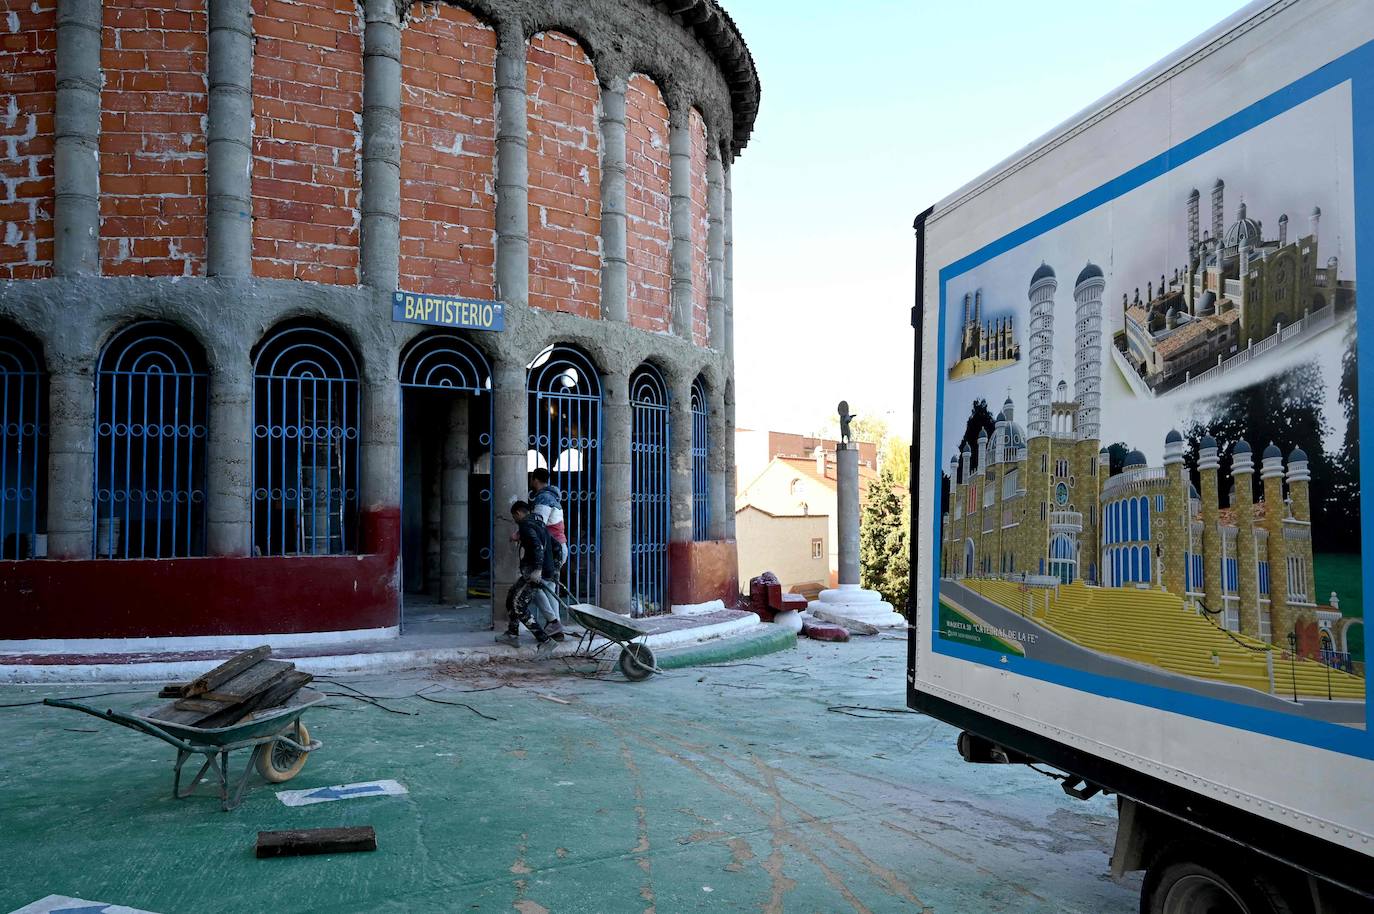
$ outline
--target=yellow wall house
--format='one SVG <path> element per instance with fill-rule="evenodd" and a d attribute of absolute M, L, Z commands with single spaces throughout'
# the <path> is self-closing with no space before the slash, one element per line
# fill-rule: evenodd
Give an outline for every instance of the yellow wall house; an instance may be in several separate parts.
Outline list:
<path fill-rule="evenodd" d="M 784 588 L 806 583 L 827 581 L 829 573 L 828 544 L 828 515 L 775 515 L 752 505 L 744 505 L 736 513 L 736 531 L 738 547 L 739 579 L 745 587 L 750 579 L 768 570 L 775 574 Z"/>
<path fill-rule="evenodd" d="M 789 583 L 778 568 L 789 561 L 790 546 L 770 539 L 774 532 L 754 534 L 738 527 L 744 520 L 743 512 L 750 506 L 773 518 L 794 518 L 800 516 L 823 516 L 825 520 L 825 563 L 817 577 L 809 579 L 834 585 L 838 577 L 838 545 L 836 523 L 836 468 L 832 453 L 820 448 L 812 458 L 773 457 L 755 478 L 741 489 L 736 498 L 737 543 L 740 554 L 741 584 L 760 571 L 747 572 L 744 557 L 751 554 L 764 564 L 762 570 L 773 570 L 784 583 Z M 869 487 L 877 479 L 877 470 L 860 463 L 860 503 L 865 503 Z"/>

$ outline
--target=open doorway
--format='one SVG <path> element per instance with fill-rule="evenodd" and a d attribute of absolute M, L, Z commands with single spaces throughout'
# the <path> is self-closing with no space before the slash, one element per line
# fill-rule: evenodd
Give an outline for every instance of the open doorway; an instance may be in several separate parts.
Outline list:
<path fill-rule="evenodd" d="M 491 483 L 491 411 L 490 370 L 480 350 L 454 333 L 438 332 L 421 336 L 405 350 L 401 361 L 402 407 L 402 566 L 404 602 L 403 626 L 412 631 L 420 623 L 471 616 L 474 626 L 487 627 L 490 622 L 492 538 Z"/>

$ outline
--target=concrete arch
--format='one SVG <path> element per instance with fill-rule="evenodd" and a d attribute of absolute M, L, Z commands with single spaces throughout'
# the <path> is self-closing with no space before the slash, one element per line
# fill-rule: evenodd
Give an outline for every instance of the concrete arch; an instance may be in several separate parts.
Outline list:
<path fill-rule="evenodd" d="M 355 361 L 359 380 L 369 378 L 369 369 L 372 360 L 368 356 L 368 350 L 351 329 L 326 315 L 311 311 L 307 312 L 283 314 L 259 335 L 248 351 L 250 365 L 254 365 L 265 344 L 286 330 L 302 327 L 324 330 L 338 337 L 346 346 Z M 386 365 L 394 364 L 394 360 L 387 360 Z"/>
<path fill-rule="evenodd" d="M 1354 617 L 1344 616 L 1333 625 L 1333 637 L 1336 650 L 1343 653 L 1349 653 L 1348 637 L 1350 629 L 1356 625 L 1364 627 L 1364 619 L 1360 617 Z"/>

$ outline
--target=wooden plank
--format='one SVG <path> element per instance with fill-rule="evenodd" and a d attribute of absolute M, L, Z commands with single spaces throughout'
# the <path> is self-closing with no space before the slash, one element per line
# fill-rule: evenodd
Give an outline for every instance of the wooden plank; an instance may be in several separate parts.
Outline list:
<path fill-rule="evenodd" d="M 168 683 L 162 687 L 158 694 L 159 698 L 181 698 L 186 697 L 190 684 L 188 683 Z"/>
<path fill-rule="evenodd" d="M 252 696 L 245 701 L 226 706 L 221 710 L 203 717 L 196 725 L 207 729 L 229 726 L 241 720 L 254 711 L 278 707 L 284 704 L 306 684 L 314 678 L 311 674 L 293 669 L 287 672 L 280 680 L 270 687 Z"/>
<path fill-rule="evenodd" d="M 185 698 L 177 700 L 173 703 L 174 708 L 179 711 L 198 712 L 203 716 L 223 710 L 232 703 L 213 700 L 203 697 L 196 698 Z"/>
<path fill-rule="evenodd" d="M 268 657 L 271 652 L 270 645 L 263 645 L 239 654 L 192 681 L 185 693 L 186 697 L 193 697 L 212 690 L 232 679 Z"/>
<path fill-rule="evenodd" d="M 374 828 L 369 826 L 271 831 L 260 831 L 257 836 L 256 857 L 261 858 L 367 851 L 374 851 L 378 848 Z"/>
<path fill-rule="evenodd" d="M 147 716 L 157 721 L 194 726 L 206 715 L 202 712 L 176 709 L 176 702 L 171 702 L 151 712 Z"/>
<path fill-rule="evenodd" d="M 198 696 L 206 699 L 231 703 L 241 702 L 272 686 L 294 668 L 294 664 L 288 661 L 270 660 L 262 660 L 232 679 Z"/>

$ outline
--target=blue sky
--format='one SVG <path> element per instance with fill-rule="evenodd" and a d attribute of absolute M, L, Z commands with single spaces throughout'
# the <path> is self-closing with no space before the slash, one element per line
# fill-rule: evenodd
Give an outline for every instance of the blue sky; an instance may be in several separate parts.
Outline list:
<path fill-rule="evenodd" d="M 910 225 L 914 215 L 1243 6 L 1236 0 L 1057 0 L 1051 3 L 975 1 L 948 3 L 877 0 L 723 0 L 753 52 L 764 89 L 753 138 L 732 171 L 734 206 L 737 425 L 808 433 L 821 426 L 843 397 L 859 415 L 886 415 L 897 429 L 909 432 L 912 358 L 908 317 L 913 298 L 914 244 Z"/>

